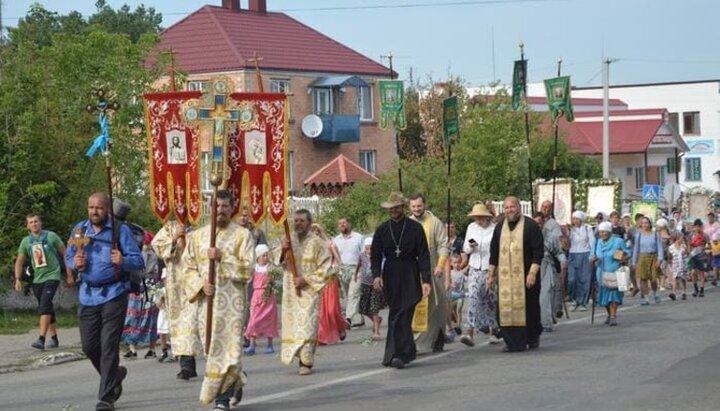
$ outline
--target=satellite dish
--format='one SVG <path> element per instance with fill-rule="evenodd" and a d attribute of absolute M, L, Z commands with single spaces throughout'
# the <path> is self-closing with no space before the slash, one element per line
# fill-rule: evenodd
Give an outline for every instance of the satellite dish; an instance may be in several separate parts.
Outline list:
<path fill-rule="evenodd" d="M 313 139 L 319 137 L 323 130 L 323 125 L 322 121 L 320 117 L 314 114 L 310 114 L 303 119 L 301 125 L 301 129 L 303 134 L 307 137 Z"/>

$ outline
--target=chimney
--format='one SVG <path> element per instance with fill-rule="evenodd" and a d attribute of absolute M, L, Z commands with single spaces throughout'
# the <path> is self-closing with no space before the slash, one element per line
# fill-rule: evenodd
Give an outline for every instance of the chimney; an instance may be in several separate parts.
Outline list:
<path fill-rule="evenodd" d="M 222 7 L 229 10 L 234 11 L 240 11 L 241 9 L 240 0 L 222 0 Z"/>
<path fill-rule="evenodd" d="M 249 9 L 250 11 L 262 14 L 266 14 L 267 10 L 267 1 L 265 0 L 249 0 Z"/>

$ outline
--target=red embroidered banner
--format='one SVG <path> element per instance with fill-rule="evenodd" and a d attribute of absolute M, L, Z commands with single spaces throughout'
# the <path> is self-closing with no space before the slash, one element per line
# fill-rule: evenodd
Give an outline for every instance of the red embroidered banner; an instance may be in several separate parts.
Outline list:
<path fill-rule="evenodd" d="M 231 171 L 228 188 L 240 201 L 240 205 L 247 206 L 252 223 L 260 222 L 267 214 L 273 223 L 282 224 L 287 216 L 287 191 L 286 168 L 288 130 L 287 119 L 287 96 L 281 93 L 234 93 L 229 96 L 236 103 L 239 114 L 237 126 L 230 136 L 228 144 L 228 159 Z"/>
<path fill-rule="evenodd" d="M 150 186 L 151 192 L 151 206 L 154 213 L 163 223 L 173 216 L 182 223 L 195 223 L 202 216 L 202 194 L 200 188 L 200 142 L 197 128 L 188 127 L 181 113 L 181 106 L 188 100 L 201 98 L 202 92 L 190 92 L 144 93 L 145 107 L 145 119 L 148 137 Z"/>

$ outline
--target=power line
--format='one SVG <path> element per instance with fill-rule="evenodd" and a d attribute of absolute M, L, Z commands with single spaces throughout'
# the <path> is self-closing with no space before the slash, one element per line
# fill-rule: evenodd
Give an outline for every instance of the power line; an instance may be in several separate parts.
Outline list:
<path fill-rule="evenodd" d="M 621 58 L 621 60 L 629 62 L 643 63 L 658 64 L 720 64 L 720 60 L 675 60 L 653 59 L 641 59 L 625 58 Z"/>

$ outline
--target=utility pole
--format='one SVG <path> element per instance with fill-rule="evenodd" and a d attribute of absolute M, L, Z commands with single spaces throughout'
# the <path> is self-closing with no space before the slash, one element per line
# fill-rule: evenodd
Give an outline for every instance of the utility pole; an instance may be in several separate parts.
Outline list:
<path fill-rule="evenodd" d="M 609 140 L 610 136 L 609 127 L 609 65 L 617 60 L 615 59 L 607 58 L 602 61 L 603 85 L 603 116 L 602 139 L 603 143 L 602 162 L 603 178 L 609 178 Z"/>

